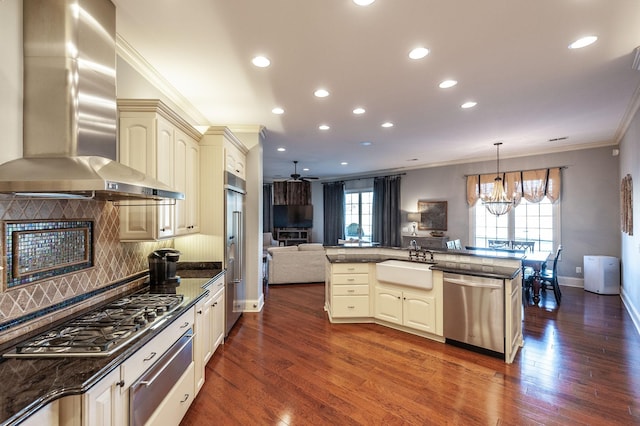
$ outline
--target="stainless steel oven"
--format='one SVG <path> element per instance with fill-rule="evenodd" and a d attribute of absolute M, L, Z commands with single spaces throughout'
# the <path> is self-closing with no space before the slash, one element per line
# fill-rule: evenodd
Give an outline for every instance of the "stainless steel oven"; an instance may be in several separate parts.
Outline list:
<path fill-rule="evenodd" d="M 497 279 L 467 275 L 445 273 L 443 285 L 444 336 L 448 343 L 459 343 L 476 347 L 504 355 L 505 348 L 504 305 L 504 283 L 502 279 Z"/>
<path fill-rule="evenodd" d="M 189 330 L 172 346 L 163 354 L 161 358 L 140 377 L 130 388 L 129 396 L 130 400 L 129 411 L 131 426 L 142 425 L 146 423 L 161 403 L 165 397 L 188 368 L 193 359 L 193 331 Z M 183 398 L 188 399 L 190 395 L 186 394 Z"/>

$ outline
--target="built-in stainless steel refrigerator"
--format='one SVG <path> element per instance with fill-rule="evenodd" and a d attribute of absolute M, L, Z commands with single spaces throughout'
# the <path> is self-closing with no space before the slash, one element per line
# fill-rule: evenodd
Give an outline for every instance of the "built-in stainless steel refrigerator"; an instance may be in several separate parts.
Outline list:
<path fill-rule="evenodd" d="M 245 181 L 226 171 L 225 180 L 225 209 L 226 213 L 225 220 L 226 237 L 225 256 L 225 301 L 226 305 L 225 338 L 231 329 L 240 317 L 243 311 L 245 302 L 244 259 L 245 242 L 244 233 L 244 223 Z"/>

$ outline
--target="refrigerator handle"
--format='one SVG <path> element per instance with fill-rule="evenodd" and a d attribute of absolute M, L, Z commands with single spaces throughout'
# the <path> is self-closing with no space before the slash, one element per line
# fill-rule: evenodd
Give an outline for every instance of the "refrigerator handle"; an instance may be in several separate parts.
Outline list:
<path fill-rule="evenodd" d="M 236 260 L 234 264 L 234 282 L 241 282 L 243 278 L 242 276 L 243 264 L 243 248 L 240 244 L 236 244 Z M 242 211 L 234 211 L 234 234 L 238 236 L 238 242 L 244 241 L 242 233 L 243 233 L 242 218 Z"/>

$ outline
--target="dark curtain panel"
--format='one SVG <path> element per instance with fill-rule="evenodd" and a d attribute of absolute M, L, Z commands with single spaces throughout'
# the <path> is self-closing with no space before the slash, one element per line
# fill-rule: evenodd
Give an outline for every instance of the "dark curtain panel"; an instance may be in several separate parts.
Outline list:
<path fill-rule="evenodd" d="M 401 247 L 401 176 L 387 176 L 374 179 L 373 204 L 373 228 L 372 237 L 374 242 L 378 242 L 382 246 L 397 247 Z"/>
<path fill-rule="evenodd" d="M 272 215 L 273 211 L 273 184 L 264 184 L 263 187 L 263 232 L 273 232 L 273 219 Z"/>
<path fill-rule="evenodd" d="M 345 200 L 344 191 L 344 181 L 328 183 L 323 185 L 324 217 L 324 245 L 336 245 L 339 239 L 344 239 Z"/>

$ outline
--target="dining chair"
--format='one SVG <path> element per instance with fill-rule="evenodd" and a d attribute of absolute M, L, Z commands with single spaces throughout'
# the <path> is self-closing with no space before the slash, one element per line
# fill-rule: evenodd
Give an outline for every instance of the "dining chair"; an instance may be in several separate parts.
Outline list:
<path fill-rule="evenodd" d="M 535 241 L 511 241 L 511 248 L 514 249 L 522 249 L 526 251 L 532 252 L 535 251 Z"/>
<path fill-rule="evenodd" d="M 553 267 L 551 271 L 547 269 L 541 270 L 540 276 L 541 290 L 545 291 L 548 289 L 552 289 L 554 293 L 554 296 L 558 305 L 561 303 L 562 295 L 559 285 L 558 281 L 557 268 L 558 260 L 560 256 L 562 249 L 562 245 L 559 245 L 556 252 L 553 262 Z"/>
<path fill-rule="evenodd" d="M 488 240 L 488 247 L 491 248 L 505 248 L 510 249 L 511 247 L 511 242 L 508 240 Z"/>

